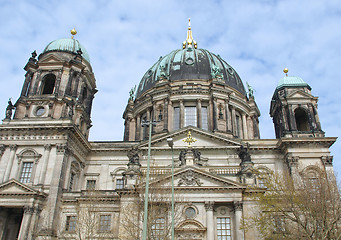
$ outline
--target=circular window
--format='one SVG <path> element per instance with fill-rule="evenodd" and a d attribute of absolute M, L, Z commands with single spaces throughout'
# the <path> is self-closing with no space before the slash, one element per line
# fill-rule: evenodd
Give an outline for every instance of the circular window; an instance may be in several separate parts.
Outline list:
<path fill-rule="evenodd" d="M 194 61 L 193 59 L 189 57 L 189 59 L 188 57 L 185 61 L 187 65 L 191 65 L 195 62 Z"/>
<path fill-rule="evenodd" d="M 42 116 L 45 112 L 45 108 L 41 106 L 39 106 L 38 108 L 37 106 L 36 113 L 37 116 Z"/>
<path fill-rule="evenodd" d="M 196 210 L 192 207 L 188 207 L 187 209 L 186 207 L 185 214 L 187 218 L 194 218 L 196 215 Z"/>
<path fill-rule="evenodd" d="M 233 75 L 234 71 L 231 67 L 227 67 L 229 68 L 227 69 L 229 73 L 229 74 Z"/>

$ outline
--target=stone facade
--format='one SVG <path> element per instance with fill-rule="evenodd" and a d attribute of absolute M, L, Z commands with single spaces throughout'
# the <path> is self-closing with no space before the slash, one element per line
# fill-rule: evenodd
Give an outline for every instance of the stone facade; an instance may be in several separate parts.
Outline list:
<path fill-rule="evenodd" d="M 245 233 L 240 229 L 242 216 L 256 206 L 248 196 L 251 191 L 263 189 L 259 173 L 288 169 L 292 173 L 314 172 L 318 167 L 333 170 L 329 148 L 337 139 L 324 136 L 317 112 L 317 97 L 312 96 L 309 86 L 286 86 L 276 89 L 272 100 L 270 113 L 274 120 L 277 139 L 261 139 L 258 127 L 259 111 L 252 94 L 246 95 L 243 86 L 235 87 L 223 74 L 231 74 L 230 79 L 240 79 L 232 70 L 221 71 L 227 64 L 221 59 L 221 67 L 214 66 L 207 79 L 182 79 L 172 80 L 171 73 L 162 63 L 160 69 L 149 70 L 146 74 L 159 74 L 148 88 L 139 88 L 137 98 L 132 95 L 123 114 L 125 121 L 124 141 L 118 142 L 92 142 L 87 139 L 91 123 L 91 104 L 96 92 L 96 82 L 89 62 L 82 57 L 82 51 L 56 50 L 50 49 L 41 54 L 37 61 L 35 52 L 25 67 L 26 73 L 21 96 L 13 106 L 9 105 L 6 117 L 0 127 L 0 239 L 73 239 L 77 237 L 76 226 L 81 224 L 80 213 L 81 206 L 90 206 L 96 225 L 97 239 L 120 239 L 123 230 L 120 224 L 122 220 L 122 210 L 128 202 L 133 202 L 138 179 L 146 175 L 148 154 L 148 122 L 152 120 L 151 157 L 152 168 L 150 184 L 169 189 L 171 180 L 172 150 L 174 155 L 174 179 L 175 193 L 182 196 L 178 204 L 182 212 L 175 227 L 175 239 L 182 240 L 188 239 L 213 240 L 218 239 L 218 225 L 225 231 L 228 240 L 257 239 L 257 233 L 251 232 Z M 188 38 L 184 43 L 183 54 L 199 53 Z M 176 64 L 174 56 L 168 64 L 183 66 L 192 65 L 190 58 Z M 187 138 L 189 131 L 195 140 L 190 148 L 183 140 Z M 219 57 L 210 53 L 205 56 L 212 60 Z M 167 142 L 171 137 L 174 142 L 171 150 Z M 194 62 L 193 66 L 200 70 L 200 61 Z M 96 191 L 96 198 L 90 195 Z M 14 117 L 11 111 L 15 108 Z"/>

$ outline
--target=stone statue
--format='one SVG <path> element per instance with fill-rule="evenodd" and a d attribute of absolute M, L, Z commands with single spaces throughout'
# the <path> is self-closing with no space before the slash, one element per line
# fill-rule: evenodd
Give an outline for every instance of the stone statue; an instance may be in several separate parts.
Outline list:
<path fill-rule="evenodd" d="M 127 155 L 129 159 L 129 164 L 140 164 L 140 158 L 138 150 L 138 147 L 137 146 L 133 146 L 131 149 L 131 150 L 128 151 Z"/>
<path fill-rule="evenodd" d="M 186 164 L 186 155 L 187 151 L 185 150 L 181 150 L 179 155 L 180 165 L 181 166 L 187 165 Z"/>
<path fill-rule="evenodd" d="M 130 97 L 129 96 L 129 100 L 134 100 L 135 95 L 136 85 L 132 88 L 131 89 L 129 93 Z"/>
<path fill-rule="evenodd" d="M 251 162 L 251 157 L 248 151 L 249 149 L 248 145 L 246 149 L 242 144 L 239 149 L 238 148 L 237 153 L 242 162 Z"/>
<path fill-rule="evenodd" d="M 8 102 L 8 105 L 6 109 L 6 115 L 5 119 L 11 119 L 12 117 L 12 110 L 15 108 L 11 101 L 11 97 Z"/>
<path fill-rule="evenodd" d="M 164 79 L 168 79 L 168 77 L 166 71 L 166 66 L 164 65 L 160 65 L 159 69 L 160 67 L 160 78 Z"/>
<path fill-rule="evenodd" d="M 246 83 L 248 88 L 248 91 L 249 97 L 254 97 L 254 88 L 253 90 L 252 86 L 249 85 L 247 81 Z"/>
<path fill-rule="evenodd" d="M 212 77 L 215 78 L 222 79 L 222 74 L 221 70 L 218 66 L 214 65 L 213 65 L 211 73 Z"/>

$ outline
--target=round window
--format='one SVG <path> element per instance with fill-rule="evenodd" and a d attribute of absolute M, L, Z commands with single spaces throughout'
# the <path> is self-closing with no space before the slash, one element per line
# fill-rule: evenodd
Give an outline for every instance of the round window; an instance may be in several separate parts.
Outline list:
<path fill-rule="evenodd" d="M 38 108 L 37 106 L 36 113 L 37 116 L 42 116 L 45 112 L 45 108 L 41 106 L 39 106 Z"/>
<path fill-rule="evenodd" d="M 186 59 L 185 62 L 187 65 L 191 65 L 194 64 L 194 60 L 193 59 L 189 57 L 189 58 Z"/>
<path fill-rule="evenodd" d="M 196 215 L 196 210 L 192 207 L 188 207 L 187 209 L 186 207 L 185 214 L 187 218 L 194 218 Z"/>

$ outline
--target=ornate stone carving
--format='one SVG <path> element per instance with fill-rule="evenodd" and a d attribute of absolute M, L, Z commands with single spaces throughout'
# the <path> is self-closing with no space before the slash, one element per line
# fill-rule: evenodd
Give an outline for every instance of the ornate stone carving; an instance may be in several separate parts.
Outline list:
<path fill-rule="evenodd" d="M 333 156 L 322 156 L 321 159 L 324 165 L 328 165 L 332 166 L 333 164 Z"/>
<path fill-rule="evenodd" d="M 289 167 L 293 167 L 297 166 L 299 158 L 298 156 L 287 155 L 286 158 L 286 163 L 287 163 Z"/>
<path fill-rule="evenodd" d="M 1 144 L 0 147 L 0 158 L 1 158 L 5 151 L 6 147 L 5 145 Z"/>
<path fill-rule="evenodd" d="M 242 211 L 243 207 L 243 203 L 241 201 L 238 201 L 234 202 L 234 210 L 237 211 Z"/>
<path fill-rule="evenodd" d="M 212 201 L 207 201 L 207 203 L 206 201 L 204 205 L 206 210 L 207 211 L 213 211 L 214 206 L 214 202 Z"/>
<path fill-rule="evenodd" d="M 23 208 L 25 214 L 33 214 L 35 212 L 35 208 L 33 207 L 31 207 L 25 206 L 24 209 Z"/>
<path fill-rule="evenodd" d="M 50 145 L 52 144 L 45 144 L 44 147 L 45 150 L 50 151 L 52 146 Z"/>
<path fill-rule="evenodd" d="M 139 152 L 138 147 L 134 146 L 128 151 L 127 155 L 129 159 L 129 161 L 128 165 L 132 165 L 132 164 L 136 165 L 140 165 L 140 156 Z"/>
<path fill-rule="evenodd" d="M 11 99 L 9 99 L 7 108 L 6 109 L 5 119 L 6 119 L 10 120 L 12 117 L 12 110 L 15 108 L 11 101 Z"/>
<path fill-rule="evenodd" d="M 192 170 L 188 170 L 190 171 L 187 171 L 181 175 L 181 178 L 178 183 L 178 186 L 184 185 L 191 186 L 197 185 L 200 186 L 202 185 L 202 182 L 200 180 Z"/>
<path fill-rule="evenodd" d="M 16 144 L 12 144 L 14 145 L 10 145 L 10 150 L 12 151 L 16 151 L 18 147 Z"/>
<path fill-rule="evenodd" d="M 246 149 L 242 144 L 239 149 L 238 148 L 237 153 L 242 162 L 251 162 L 251 157 L 249 152 L 249 148 L 248 144 Z"/>
<path fill-rule="evenodd" d="M 67 145 L 65 144 L 57 144 L 56 146 L 56 150 L 57 154 L 69 154 L 70 152 L 70 151 Z"/>

